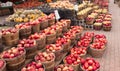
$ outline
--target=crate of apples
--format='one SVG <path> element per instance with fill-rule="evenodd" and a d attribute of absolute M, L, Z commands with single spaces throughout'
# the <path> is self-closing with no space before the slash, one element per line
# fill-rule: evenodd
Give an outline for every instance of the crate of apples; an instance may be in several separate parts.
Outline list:
<path fill-rule="evenodd" d="M 20 70 L 22 71 L 45 71 L 44 66 L 43 67 L 42 63 L 38 62 L 33 62 L 35 61 L 32 62 L 28 64 L 24 67 Z"/>
<path fill-rule="evenodd" d="M 36 33 L 30 36 L 29 37 L 30 40 L 35 40 L 37 45 L 38 50 L 39 49 L 43 49 L 46 44 L 46 35 L 43 33 Z"/>
<path fill-rule="evenodd" d="M 73 67 L 69 65 L 65 64 L 61 64 L 61 65 L 56 66 L 54 70 L 55 71 L 75 71 Z"/>
<path fill-rule="evenodd" d="M 34 59 L 35 59 L 36 62 L 40 62 L 44 65 L 46 66 L 44 67 L 48 67 L 54 64 L 55 60 L 55 54 L 51 52 L 50 53 L 48 52 L 41 52 L 37 53 L 37 54 Z"/>
<path fill-rule="evenodd" d="M 92 58 L 89 58 L 85 59 L 83 62 L 82 60 L 81 67 L 82 71 L 99 71 L 100 65 L 99 63 Z"/>

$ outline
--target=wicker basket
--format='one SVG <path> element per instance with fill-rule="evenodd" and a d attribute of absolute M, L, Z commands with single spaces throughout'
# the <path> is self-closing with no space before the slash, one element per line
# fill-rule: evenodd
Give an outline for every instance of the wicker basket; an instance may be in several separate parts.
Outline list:
<path fill-rule="evenodd" d="M 75 65 L 71 64 L 73 65 L 69 65 L 72 66 L 74 69 L 74 71 L 79 71 L 80 69 L 80 64 Z M 65 59 L 64 57 L 63 61 L 66 65 L 67 63 L 65 60 Z"/>
<path fill-rule="evenodd" d="M 76 38 L 78 41 L 81 37 L 81 32 L 77 33 L 76 34 Z"/>
<path fill-rule="evenodd" d="M 45 71 L 54 71 L 54 69 L 55 63 L 54 63 L 48 67 L 45 67 Z"/>
<path fill-rule="evenodd" d="M 68 29 L 67 25 L 64 25 L 62 29 L 63 33 L 68 31 Z"/>
<path fill-rule="evenodd" d="M 8 66 L 16 64 L 23 61 L 24 59 L 25 61 L 25 57 L 26 51 L 24 49 L 24 53 L 21 55 L 20 55 L 17 57 L 10 59 L 3 59 L 6 61 L 7 65 Z"/>
<path fill-rule="evenodd" d="M 38 50 L 39 49 L 40 50 L 44 48 L 46 44 L 46 35 L 45 37 L 40 39 L 36 40 Z"/>
<path fill-rule="evenodd" d="M 48 23 L 50 27 L 51 26 L 55 24 L 55 18 L 51 19 L 48 19 Z"/>
<path fill-rule="evenodd" d="M 15 32 L 17 33 L 11 34 L 2 35 L 2 40 L 5 42 L 10 42 L 12 40 L 18 39 L 19 37 L 19 31 Z"/>
<path fill-rule="evenodd" d="M 48 20 L 44 20 L 46 21 L 42 21 L 40 24 L 40 29 L 42 30 L 48 27 L 49 25 L 48 24 Z"/>
<path fill-rule="evenodd" d="M 3 60 L 4 61 L 4 65 L 3 66 L 0 70 L 1 71 L 6 71 L 6 64 L 5 60 L 1 59 L 0 60 Z"/>
<path fill-rule="evenodd" d="M 104 53 L 106 49 L 106 47 L 102 49 L 95 49 L 90 47 L 89 50 L 89 51 L 91 55 L 92 56 L 97 58 L 102 57 L 102 56 Z"/>
<path fill-rule="evenodd" d="M 54 64 L 55 62 L 55 54 L 54 57 L 51 61 L 41 62 L 45 67 L 46 68 L 47 68 Z M 36 62 L 38 62 L 37 60 Z M 36 56 L 35 55 L 35 57 L 36 57 Z"/>
<path fill-rule="evenodd" d="M 56 39 L 56 31 L 55 33 L 48 35 L 46 35 L 46 40 L 47 44 L 50 44 L 55 43 Z"/>
<path fill-rule="evenodd" d="M 94 25 L 94 29 L 97 30 L 101 30 L 102 29 L 102 25 Z"/>
<path fill-rule="evenodd" d="M 92 21 L 86 21 L 86 24 L 91 25 L 94 23 L 94 20 L 90 20 Z"/>
<path fill-rule="evenodd" d="M 56 37 L 60 37 L 62 34 L 62 29 L 58 29 L 57 31 L 56 29 Z"/>
<path fill-rule="evenodd" d="M 37 52 L 37 46 L 36 45 L 32 47 L 25 48 L 26 50 L 26 58 L 29 58 L 32 57 L 30 58 L 34 57 Z"/>
<path fill-rule="evenodd" d="M 7 65 L 7 69 L 10 71 L 19 70 L 25 63 L 25 59 L 15 64 Z"/>
<path fill-rule="evenodd" d="M 20 39 L 13 39 L 15 40 L 7 41 L 3 41 L 3 45 L 4 44 L 7 46 L 13 46 L 17 44 L 19 40 Z"/>
<path fill-rule="evenodd" d="M 40 24 L 35 24 L 37 25 L 32 25 L 32 33 L 40 32 Z"/>
<path fill-rule="evenodd" d="M 63 52 L 69 51 L 71 45 L 71 41 L 65 44 L 63 44 Z"/>
<path fill-rule="evenodd" d="M 20 34 L 19 32 L 20 38 L 28 38 L 26 37 L 30 36 L 31 32 L 31 27 L 26 28 L 22 29 L 19 30 Z"/>
<path fill-rule="evenodd" d="M 103 30 L 106 31 L 111 31 L 111 28 L 113 27 L 109 26 L 103 26 Z"/>
<path fill-rule="evenodd" d="M 84 69 L 83 68 L 80 64 L 80 71 L 87 71 Z M 95 70 L 98 71 L 100 71 L 100 69 Z"/>

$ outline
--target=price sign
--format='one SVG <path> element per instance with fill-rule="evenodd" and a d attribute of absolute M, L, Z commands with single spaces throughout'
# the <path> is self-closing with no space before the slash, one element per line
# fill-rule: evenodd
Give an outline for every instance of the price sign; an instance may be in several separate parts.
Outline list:
<path fill-rule="evenodd" d="M 56 10 L 54 11 L 56 19 L 57 20 L 61 19 L 60 18 L 60 14 L 59 16 L 58 10 Z"/>

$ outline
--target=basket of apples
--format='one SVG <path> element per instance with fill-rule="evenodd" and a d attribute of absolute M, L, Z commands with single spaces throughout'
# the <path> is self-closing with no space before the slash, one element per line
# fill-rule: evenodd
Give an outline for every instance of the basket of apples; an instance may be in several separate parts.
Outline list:
<path fill-rule="evenodd" d="M 26 58 L 30 58 L 34 57 L 34 56 L 36 53 L 37 49 L 37 45 L 35 40 L 27 39 L 22 39 L 24 40 L 20 40 L 18 45 L 16 46 L 20 47 L 24 47 L 26 51 Z"/>
<path fill-rule="evenodd" d="M 34 20 L 36 21 L 33 21 L 29 23 L 32 27 L 32 33 L 40 32 L 40 22 L 38 20 Z"/>
<path fill-rule="evenodd" d="M 5 60 L 1 59 L 0 60 L 0 71 L 6 71 L 6 64 Z"/>
<path fill-rule="evenodd" d="M 25 24 L 21 24 L 15 25 L 15 28 L 19 29 L 20 34 L 19 32 L 19 34 L 21 38 L 28 38 L 26 37 L 30 36 L 31 32 L 31 25 L 28 24 L 30 23 L 23 23 Z"/>
<path fill-rule="evenodd" d="M 71 33 L 75 34 L 76 35 L 76 39 L 80 39 L 81 35 L 81 33 L 83 30 L 84 29 L 80 26 L 71 26 Z"/>
<path fill-rule="evenodd" d="M 49 26 L 48 23 L 47 16 L 43 16 L 45 17 L 39 17 L 38 20 L 40 23 L 40 29 L 42 30 L 48 27 Z"/>
<path fill-rule="evenodd" d="M 56 31 L 53 29 L 48 28 L 46 29 L 45 29 L 41 32 L 46 34 L 46 40 L 47 44 L 51 44 L 55 42 L 56 40 Z"/>
<path fill-rule="evenodd" d="M 59 21 L 62 22 L 66 24 L 67 24 L 67 28 L 70 28 L 71 22 L 71 20 L 69 19 L 63 19 Z"/>
<path fill-rule="evenodd" d="M 34 34 L 30 36 L 29 35 L 29 39 L 37 41 L 36 42 L 38 50 L 39 49 L 43 49 L 45 47 L 46 43 L 46 35 L 43 33 L 36 33 Z"/>
<path fill-rule="evenodd" d="M 57 66 L 54 68 L 54 71 L 75 71 L 73 67 L 69 65 L 65 64 L 61 64 Z"/>
<path fill-rule="evenodd" d="M 55 16 L 52 12 L 51 14 L 47 16 L 49 26 L 51 26 L 55 24 Z"/>
<path fill-rule="evenodd" d="M 43 65 L 41 64 L 43 63 L 37 62 L 33 62 L 35 61 L 32 62 L 28 64 L 20 70 L 23 71 L 45 71 L 45 69 Z"/>
<path fill-rule="evenodd" d="M 112 21 L 103 21 L 103 30 L 106 31 L 110 31 L 112 27 L 111 22 Z"/>
<path fill-rule="evenodd" d="M 7 68 L 10 70 L 15 70 L 19 69 L 22 65 L 24 65 L 25 60 L 25 56 L 26 52 L 24 48 L 22 47 L 18 47 L 16 48 L 14 47 L 10 49 L 3 52 L 1 56 L 1 58 L 5 60 L 7 64 Z"/>
<path fill-rule="evenodd" d="M 48 52 L 41 52 L 37 53 L 37 54 L 34 59 L 35 59 L 36 62 L 41 62 L 45 67 L 46 68 L 47 68 L 52 65 L 54 65 L 55 61 L 55 54 L 51 52 L 50 53 Z"/>
<path fill-rule="evenodd" d="M 89 16 L 86 18 L 86 24 L 91 25 L 94 23 L 95 17 L 91 15 L 87 15 Z"/>
<path fill-rule="evenodd" d="M 5 45 L 12 46 L 18 43 L 19 37 L 19 31 L 17 29 L 13 28 L 9 28 L 7 29 L 3 29 L 1 30 L 2 36 L 2 40 Z"/>
<path fill-rule="evenodd" d="M 104 20 L 107 21 L 111 21 L 112 19 L 112 18 L 111 14 L 106 14 Z"/>
<path fill-rule="evenodd" d="M 56 25 L 51 26 L 50 28 L 55 30 L 56 32 L 56 36 L 58 37 L 62 35 L 62 26 Z"/>
<path fill-rule="evenodd" d="M 64 52 L 69 51 L 71 43 L 71 40 L 67 38 L 59 38 L 56 40 L 56 44 L 58 44 L 62 46 L 63 46 L 63 50 Z"/>
<path fill-rule="evenodd" d="M 74 55 L 75 54 L 79 55 L 80 57 L 84 57 L 87 53 L 87 48 L 81 47 L 75 47 L 73 48 L 72 48 L 70 53 Z"/>
<path fill-rule="evenodd" d="M 72 34 L 69 30 L 69 32 L 65 33 L 63 37 L 66 38 L 67 38 L 71 40 L 71 45 L 75 44 L 76 40 L 76 36 L 73 32 Z"/>
<path fill-rule="evenodd" d="M 100 64 L 92 58 L 88 58 L 86 59 L 81 62 L 81 66 L 80 66 L 82 71 L 99 71 L 100 67 Z"/>
<path fill-rule="evenodd" d="M 96 42 L 92 44 L 91 43 L 89 51 L 92 56 L 95 57 L 102 57 L 102 56 L 104 53 L 106 49 L 106 47 L 104 43 L 98 42 Z"/>
<path fill-rule="evenodd" d="M 68 31 L 67 24 L 66 24 L 62 22 L 57 22 L 56 24 L 60 26 L 62 26 L 62 32 L 67 32 Z"/>
<path fill-rule="evenodd" d="M 74 71 L 79 71 L 80 70 L 80 66 L 82 58 L 78 55 L 76 54 L 71 54 L 67 56 L 63 59 L 63 61 L 64 63 L 69 65 L 73 67 L 74 69 Z"/>
<path fill-rule="evenodd" d="M 46 52 L 53 52 L 55 54 L 56 58 L 55 60 L 59 61 L 58 60 L 62 58 L 60 57 L 62 53 L 61 53 L 63 49 L 63 47 L 61 45 L 57 44 L 50 44 L 46 46 Z"/>

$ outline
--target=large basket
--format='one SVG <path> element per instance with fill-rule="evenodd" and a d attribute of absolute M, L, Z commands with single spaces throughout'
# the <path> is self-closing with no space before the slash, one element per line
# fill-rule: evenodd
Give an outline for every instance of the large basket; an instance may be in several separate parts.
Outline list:
<path fill-rule="evenodd" d="M 46 35 L 46 40 L 47 44 L 50 44 L 55 43 L 56 39 L 56 31 L 55 33 L 48 35 Z"/>
<path fill-rule="evenodd" d="M 71 42 L 71 41 L 65 44 L 63 44 L 63 52 L 69 51 L 70 50 Z"/>
<path fill-rule="evenodd" d="M 48 67 L 45 67 L 45 71 L 54 71 L 54 69 L 55 63 L 54 63 Z"/>
<path fill-rule="evenodd" d="M 95 49 L 90 47 L 89 50 L 89 51 L 91 55 L 92 56 L 97 58 L 102 57 L 106 49 L 106 47 L 102 49 Z"/>
<path fill-rule="evenodd" d="M 46 21 L 42 21 L 40 24 L 40 29 L 42 30 L 48 27 L 49 25 L 48 24 L 48 20 L 44 20 Z"/>
<path fill-rule="evenodd" d="M 30 36 L 31 32 L 31 26 L 23 29 L 21 29 L 19 30 L 20 34 L 19 32 L 20 38 L 26 38 Z"/>
<path fill-rule="evenodd" d="M 103 30 L 106 31 L 111 31 L 111 28 L 113 27 L 109 26 L 103 26 Z"/>
<path fill-rule="evenodd" d="M 5 60 L 2 59 L 4 62 L 4 64 L 2 68 L 1 67 L 0 71 L 6 71 L 6 64 Z M 0 59 L 0 60 L 1 60 L 1 59 Z"/>
<path fill-rule="evenodd" d="M 64 25 L 62 29 L 63 33 L 68 31 L 68 29 L 67 25 Z"/>
<path fill-rule="evenodd" d="M 37 47 L 39 50 L 44 48 L 46 44 L 46 35 L 45 37 L 37 40 L 36 39 Z"/>
<path fill-rule="evenodd" d="M 48 23 L 50 27 L 51 26 L 55 24 L 55 18 L 51 18 L 53 19 L 48 19 Z"/>
<path fill-rule="evenodd" d="M 79 71 L 80 69 L 80 64 L 75 65 L 71 64 L 73 65 L 69 65 L 72 66 L 74 69 L 74 71 Z M 66 65 L 67 63 L 65 59 L 64 57 L 63 61 Z"/>
<path fill-rule="evenodd" d="M 6 42 L 11 42 L 9 41 L 17 39 L 19 38 L 19 31 L 15 32 L 17 33 L 11 34 L 2 35 L 2 39 L 4 42 L 8 41 Z"/>
<path fill-rule="evenodd" d="M 19 40 L 20 39 L 13 39 L 15 40 L 7 41 L 3 41 L 3 45 L 4 44 L 7 46 L 13 46 L 17 44 Z"/>
<path fill-rule="evenodd" d="M 35 24 L 37 25 L 32 25 L 32 33 L 40 32 L 40 24 Z"/>
<path fill-rule="evenodd" d="M 94 29 L 97 30 L 101 30 L 102 29 L 102 25 L 94 25 Z"/>
<path fill-rule="evenodd" d="M 32 47 L 25 48 L 26 50 L 26 58 L 33 58 L 37 52 L 37 46 L 36 45 Z"/>
<path fill-rule="evenodd" d="M 80 64 L 80 71 L 87 71 L 84 69 L 83 68 Z M 100 71 L 100 69 L 95 70 L 98 71 Z"/>

